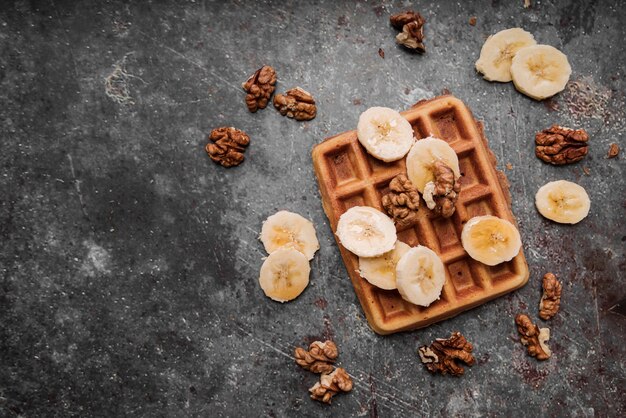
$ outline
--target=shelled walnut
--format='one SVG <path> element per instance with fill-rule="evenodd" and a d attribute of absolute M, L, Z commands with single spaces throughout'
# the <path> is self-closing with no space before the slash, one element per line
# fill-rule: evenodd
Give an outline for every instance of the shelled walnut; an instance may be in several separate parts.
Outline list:
<path fill-rule="evenodd" d="M 208 143 L 205 148 L 206 152 L 213 161 L 220 164 L 225 167 L 230 167 L 238 165 L 244 160 L 244 152 L 250 141 L 249 136 L 244 132 L 233 127 L 221 127 L 211 131 L 208 139 L 215 143 Z"/>
<path fill-rule="evenodd" d="M 617 157 L 620 151 L 619 145 L 615 143 L 611 143 L 613 144 L 610 144 L 609 149 L 607 154 L 607 158 L 609 159 Z"/>
<path fill-rule="evenodd" d="M 275 89 L 276 79 L 276 71 L 270 66 L 265 65 L 257 70 L 246 82 L 242 83 L 242 88 L 248 93 L 245 98 L 246 104 L 250 112 L 255 112 L 259 109 L 264 109 L 267 105 Z"/>
<path fill-rule="evenodd" d="M 390 22 L 394 28 L 403 31 L 396 36 L 396 42 L 402 45 L 408 49 L 423 53 L 425 52 L 425 46 L 423 42 L 424 38 L 423 27 L 425 20 L 420 14 L 412 11 L 408 11 L 390 16 Z"/>
<path fill-rule="evenodd" d="M 440 372 L 442 375 L 448 373 L 454 376 L 460 376 L 464 374 L 464 368 L 456 361 L 461 361 L 470 366 L 475 363 L 475 358 L 471 353 L 473 349 L 472 344 L 468 342 L 464 336 L 458 332 L 454 332 L 449 339 L 437 339 L 429 346 L 424 346 L 420 347 L 418 352 L 422 362 L 431 373 Z"/>
<path fill-rule="evenodd" d="M 312 387 L 309 390 L 312 399 L 325 403 L 330 404 L 333 396 L 340 392 L 351 392 L 353 385 L 352 380 L 344 368 L 337 368 L 329 374 L 322 374 L 319 381 Z"/>
<path fill-rule="evenodd" d="M 437 160 L 434 164 L 434 181 L 427 183 L 424 189 L 423 196 L 428 208 L 432 210 L 446 218 L 450 217 L 455 211 L 455 202 L 457 201 L 460 190 L 460 184 L 455 177 L 453 170 L 444 163 Z"/>
<path fill-rule="evenodd" d="M 419 205 L 419 195 L 417 190 L 405 174 L 399 174 L 391 180 L 389 184 L 390 192 L 382 197 L 382 204 L 389 215 L 393 218 L 394 222 L 401 224 L 410 223 L 414 218 L 417 213 Z"/>
<path fill-rule="evenodd" d="M 557 279 L 555 275 L 551 273 L 544 274 L 542 285 L 543 293 L 539 306 L 539 317 L 544 320 L 547 320 L 553 317 L 558 312 L 560 305 L 560 301 L 562 288 L 562 284 Z"/>
<path fill-rule="evenodd" d="M 330 341 L 321 342 L 316 340 L 315 342 L 311 343 L 308 351 L 299 347 L 295 349 L 295 355 L 296 363 L 305 369 L 315 373 L 331 373 L 334 367 L 331 363 L 334 363 L 338 355 L 338 350 L 334 342 Z"/>
<path fill-rule="evenodd" d="M 550 337 L 550 333 L 549 328 L 543 328 L 539 329 L 537 325 L 533 324 L 530 318 L 524 314 L 518 314 L 515 319 L 518 331 L 521 337 L 520 339 L 521 343 L 527 347 L 527 351 L 530 356 L 537 358 L 537 360 L 547 360 L 551 355 L 550 349 L 546 344 Z"/>
<path fill-rule="evenodd" d="M 300 121 L 313 119 L 316 115 L 316 105 L 314 99 L 310 93 L 299 87 L 295 87 L 295 88 L 288 90 L 285 95 L 281 94 L 276 94 L 274 98 L 274 107 L 283 115 Z"/>
<path fill-rule="evenodd" d="M 535 152 L 537 157 L 546 162 L 555 165 L 563 165 L 573 163 L 581 160 L 587 155 L 588 149 L 588 141 L 589 137 L 587 133 L 584 129 L 580 129 L 576 130 L 555 125 L 538 133 L 535 138 L 536 146 Z"/>

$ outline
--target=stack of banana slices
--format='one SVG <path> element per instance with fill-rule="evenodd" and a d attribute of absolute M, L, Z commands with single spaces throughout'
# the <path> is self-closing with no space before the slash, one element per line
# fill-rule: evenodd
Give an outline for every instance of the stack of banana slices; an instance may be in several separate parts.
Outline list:
<path fill-rule="evenodd" d="M 566 55 L 554 47 L 547 45 L 537 45 L 533 35 L 520 28 L 511 28 L 497 33 L 489 37 L 484 44 L 481 50 L 480 56 L 475 65 L 476 69 L 489 81 L 508 82 L 512 80 L 517 90 L 526 95 L 536 100 L 542 100 L 552 96 L 564 89 L 571 74 L 571 68 Z"/>
<path fill-rule="evenodd" d="M 338 224 L 336 234 L 339 240 L 344 247 L 359 257 L 359 274 L 371 284 L 385 290 L 397 289 L 404 299 L 414 304 L 426 307 L 439 298 L 445 281 L 445 272 L 443 263 L 434 251 L 424 246 L 417 246 L 413 248 L 402 242 L 397 240 L 396 229 L 392 220 L 386 215 L 374 208 L 365 206 L 354 206 L 341 215 Z"/>
<path fill-rule="evenodd" d="M 269 255 L 265 260 L 260 270 L 259 283 L 266 296 L 278 302 L 286 302 L 294 299 L 301 294 L 308 285 L 309 281 L 310 267 L 309 262 L 319 248 L 319 243 L 312 222 L 298 214 L 286 211 L 280 211 L 269 217 L 263 224 L 260 239 Z"/>

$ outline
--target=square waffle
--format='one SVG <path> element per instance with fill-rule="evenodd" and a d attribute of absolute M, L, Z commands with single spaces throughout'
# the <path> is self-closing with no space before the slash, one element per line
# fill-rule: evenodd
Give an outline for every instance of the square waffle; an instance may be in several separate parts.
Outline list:
<path fill-rule="evenodd" d="M 523 251 L 510 261 L 491 267 L 474 260 L 463 249 L 460 238 L 463 226 L 471 217 L 490 214 L 517 224 L 511 211 L 508 183 L 503 173 L 496 170 L 496 160 L 487 143 L 481 123 L 476 121 L 463 102 L 453 96 L 447 95 L 420 102 L 402 114 L 412 126 L 417 139 L 433 136 L 446 140 L 459 156 L 461 190 L 454 215 L 446 219 L 430 211 L 422 200 L 417 216 L 410 225 L 397 226 L 398 239 L 411 246 L 424 245 L 436 252 L 443 262 L 446 272 L 446 280 L 439 300 L 424 308 L 403 300 L 397 290 L 382 290 L 372 285 L 358 274 L 358 257 L 344 248 L 335 235 L 346 268 L 370 326 L 379 334 L 387 334 L 424 327 L 456 315 L 521 287 L 528 281 L 529 272 Z M 406 173 L 405 158 L 389 164 L 371 157 L 358 141 L 356 131 L 351 131 L 327 139 L 312 150 L 314 167 L 320 189 L 323 207 L 334 233 L 340 216 L 352 206 L 371 206 L 385 213 L 380 199 L 389 191 L 388 184 L 397 174 Z"/>

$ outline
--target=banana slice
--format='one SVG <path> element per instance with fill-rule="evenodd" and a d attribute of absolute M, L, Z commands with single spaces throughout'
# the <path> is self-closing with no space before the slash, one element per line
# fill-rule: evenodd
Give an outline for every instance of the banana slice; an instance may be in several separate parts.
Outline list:
<path fill-rule="evenodd" d="M 428 137 L 415 142 L 408 154 L 406 162 L 407 174 L 409 179 L 417 189 L 422 194 L 427 183 L 434 181 L 434 165 L 435 161 L 439 160 L 443 162 L 452 169 L 456 177 L 460 177 L 460 172 L 458 158 L 455 152 L 448 143 L 443 140 L 432 137 Z"/>
<path fill-rule="evenodd" d="M 536 45 L 523 48 L 519 50 L 513 59 L 511 67 L 511 73 L 514 84 L 517 90 L 530 97 L 537 100 L 542 100 L 552 96 L 564 89 L 568 81 L 571 74 L 571 68 L 566 55 L 554 47 L 547 45 Z"/>
<path fill-rule="evenodd" d="M 289 301 L 294 299 L 302 293 L 307 286 L 309 282 L 310 267 L 307 258 L 300 252 L 294 248 L 284 247 L 278 249 L 270 254 L 265 260 L 260 271 L 259 283 L 266 296 L 276 301 L 283 302 Z"/>
<path fill-rule="evenodd" d="M 538 210 L 544 217 L 559 223 L 577 224 L 588 215 L 590 208 L 590 199 L 584 188 L 575 183 L 562 180 L 547 183 L 539 189 L 535 196 L 535 203 Z"/>
<path fill-rule="evenodd" d="M 357 126 L 357 136 L 359 141 L 372 156 L 383 161 L 388 162 L 399 160 L 405 156 L 411 147 L 414 141 L 413 130 L 409 122 L 399 113 L 393 109 L 382 107 L 371 107 L 361 114 Z"/>
<path fill-rule="evenodd" d="M 381 212 L 371 207 L 361 206 L 356 206 L 351 208 L 341 215 L 338 224 L 336 234 L 344 247 L 353 253 L 360 257 L 376 257 L 392 250 L 397 239 L 395 226 L 392 220 L 387 216 Z"/>
<path fill-rule="evenodd" d="M 473 217 L 465 224 L 461 236 L 462 245 L 465 250 L 472 258 L 489 266 L 493 266 L 512 259 L 519 253 L 521 246 L 521 240 L 520 235 L 516 227 L 508 221 L 491 215 Z"/>
<path fill-rule="evenodd" d="M 319 244 L 314 227 L 312 222 L 298 214 L 286 211 L 280 211 L 267 218 L 262 227 L 260 239 L 269 255 L 278 249 L 286 246 L 294 248 L 301 252 L 310 260 L 313 258 L 314 254 L 319 248 Z"/>
<path fill-rule="evenodd" d="M 536 44 L 533 35 L 520 28 L 505 29 L 488 37 L 481 50 L 480 56 L 475 65 L 477 71 L 483 74 L 484 79 L 491 81 L 508 82 L 512 80 L 511 71 L 511 67 L 512 59 L 521 48 Z"/>
<path fill-rule="evenodd" d="M 400 259 L 397 264 L 396 271 L 396 281 L 398 290 L 402 298 L 414 304 L 426 307 L 439 298 L 446 278 L 444 266 L 441 260 L 433 250 L 423 246 L 419 245 L 408 250 Z"/>
<path fill-rule="evenodd" d="M 396 289 L 396 266 L 399 260 L 411 247 L 400 241 L 396 241 L 394 248 L 390 251 L 378 257 L 359 257 L 359 275 L 375 286 L 382 289 L 389 290 Z"/>

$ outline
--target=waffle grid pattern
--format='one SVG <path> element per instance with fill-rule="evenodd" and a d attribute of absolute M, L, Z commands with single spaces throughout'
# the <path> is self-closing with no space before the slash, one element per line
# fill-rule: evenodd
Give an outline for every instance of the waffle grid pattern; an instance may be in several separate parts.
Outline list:
<path fill-rule="evenodd" d="M 446 268 L 446 280 L 441 298 L 426 308 L 419 307 L 403 300 L 397 291 L 387 291 L 376 288 L 358 275 L 358 257 L 348 251 L 338 242 L 345 265 L 369 323 L 376 332 L 383 334 L 424 327 L 452 316 L 523 286 L 528 279 L 528 269 L 523 252 L 509 262 L 493 267 L 489 267 L 470 258 L 461 245 L 460 237 L 464 223 L 474 216 L 492 214 L 515 222 L 482 133 L 468 108 L 459 100 L 451 96 L 443 96 L 420 104 L 403 113 L 413 127 L 416 139 L 434 136 L 446 140 L 459 156 L 461 179 L 461 191 L 455 213 L 451 218 L 445 219 L 431 212 L 422 200 L 415 223 L 398 230 L 398 239 L 412 246 L 419 244 L 432 248 L 441 258 Z M 405 170 L 405 159 L 389 164 L 370 157 L 358 141 L 354 130 L 328 139 L 315 147 L 313 154 L 314 166 L 319 183 L 324 208 L 334 232 L 340 215 L 352 206 L 370 206 L 385 212 L 381 202 L 382 196 L 388 192 L 388 185 L 392 178 Z"/>

